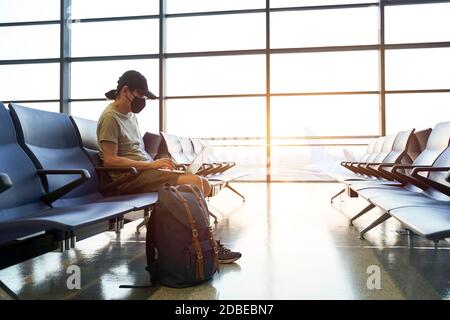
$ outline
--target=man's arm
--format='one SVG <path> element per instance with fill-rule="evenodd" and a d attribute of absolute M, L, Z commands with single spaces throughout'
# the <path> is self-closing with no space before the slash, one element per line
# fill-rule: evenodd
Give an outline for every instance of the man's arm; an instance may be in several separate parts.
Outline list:
<path fill-rule="evenodd" d="M 117 154 L 118 148 L 116 143 L 106 141 L 102 141 L 101 146 L 103 154 L 103 162 L 104 166 L 109 167 L 133 167 L 139 170 L 154 169 L 175 169 L 175 166 L 172 160 L 168 158 L 160 159 L 152 162 L 138 161 L 119 156 Z"/>

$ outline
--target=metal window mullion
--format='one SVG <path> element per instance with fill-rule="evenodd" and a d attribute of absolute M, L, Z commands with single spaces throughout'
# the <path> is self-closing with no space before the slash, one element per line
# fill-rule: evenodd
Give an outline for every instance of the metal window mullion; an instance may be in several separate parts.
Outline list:
<path fill-rule="evenodd" d="M 379 53 L 379 78 L 380 94 L 379 117 L 380 135 L 385 137 L 386 133 L 386 76 L 385 53 L 385 7 L 382 0 L 380 1 L 379 10 L 379 40 L 380 44 Z"/>
<path fill-rule="evenodd" d="M 265 30 L 266 34 L 266 48 L 265 52 L 266 60 L 266 182 L 271 182 L 271 92 L 270 69 L 270 60 L 271 56 L 270 49 L 270 12 L 270 0 L 266 0 L 266 26 Z"/>
<path fill-rule="evenodd" d="M 165 132 L 167 127 L 167 122 L 165 101 L 166 93 L 166 63 L 165 59 L 166 45 L 166 37 L 167 33 L 166 22 L 166 8 L 167 0 L 160 0 L 159 25 L 159 131 Z"/>
<path fill-rule="evenodd" d="M 69 60 L 71 53 L 71 30 L 69 25 L 70 21 L 69 22 L 70 14 L 69 9 L 71 6 L 71 0 L 61 0 L 60 3 L 60 70 L 60 112 L 70 114 L 70 107 L 69 103 L 70 97 L 70 86 L 71 68 Z"/>

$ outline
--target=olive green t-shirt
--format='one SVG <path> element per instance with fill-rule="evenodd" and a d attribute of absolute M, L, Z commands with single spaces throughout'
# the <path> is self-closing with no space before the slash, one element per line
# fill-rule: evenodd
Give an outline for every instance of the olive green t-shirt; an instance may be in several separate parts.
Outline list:
<path fill-rule="evenodd" d="M 97 139 L 100 151 L 99 156 L 103 162 L 103 154 L 101 142 L 106 141 L 117 144 L 118 156 L 128 158 L 132 160 L 143 161 L 153 161 L 145 150 L 141 136 L 136 116 L 134 113 L 124 114 L 116 110 L 114 105 L 111 103 L 102 113 L 99 119 L 97 127 Z M 123 174 L 109 174 L 114 179 Z"/>

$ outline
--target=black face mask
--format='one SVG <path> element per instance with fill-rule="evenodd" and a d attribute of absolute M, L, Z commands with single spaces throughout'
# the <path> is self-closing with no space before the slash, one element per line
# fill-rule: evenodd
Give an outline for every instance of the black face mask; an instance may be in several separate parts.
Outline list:
<path fill-rule="evenodd" d="M 136 114 L 139 113 L 145 108 L 146 104 L 146 99 L 144 98 L 137 97 L 133 95 L 134 97 L 134 99 L 129 101 L 131 101 L 131 111 Z"/>

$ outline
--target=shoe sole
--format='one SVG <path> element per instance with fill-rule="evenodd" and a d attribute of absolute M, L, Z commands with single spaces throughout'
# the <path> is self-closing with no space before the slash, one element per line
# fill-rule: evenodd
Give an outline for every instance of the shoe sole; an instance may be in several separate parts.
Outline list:
<path fill-rule="evenodd" d="M 230 264 L 238 260 L 239 259 L 241 258 L 239 257 L 235 257 L 237 258 L 233 258 L 225 260 L 219 260 L 218 262 L 221 264 Z"/>

